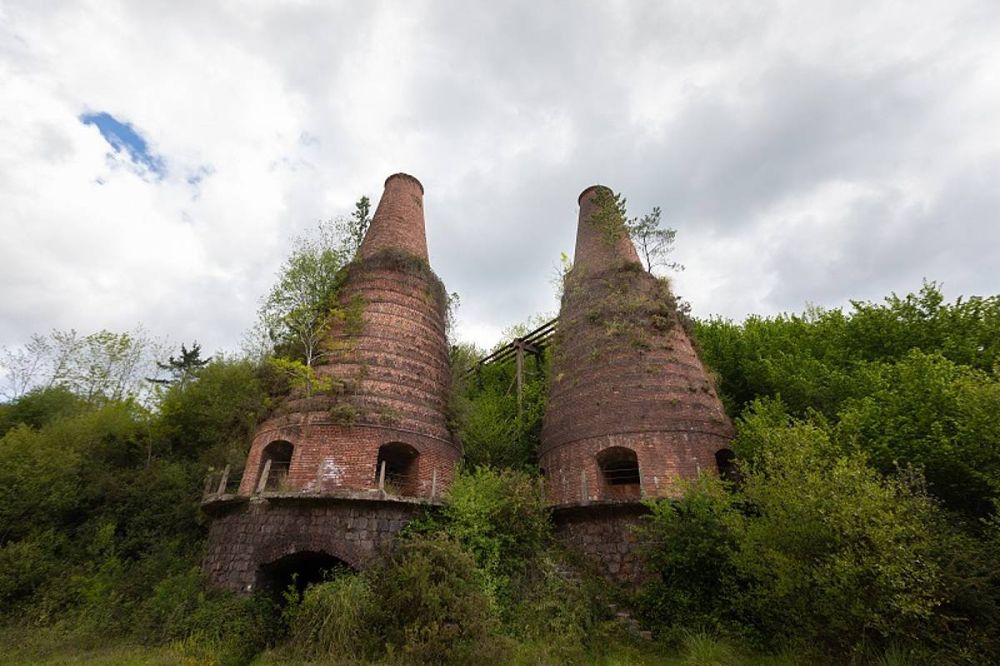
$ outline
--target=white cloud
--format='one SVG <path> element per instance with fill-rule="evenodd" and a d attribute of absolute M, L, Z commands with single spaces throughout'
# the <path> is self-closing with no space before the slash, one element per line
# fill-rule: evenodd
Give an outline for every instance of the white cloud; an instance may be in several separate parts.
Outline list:
<path fill-rule="evenodd" d="M 431 261 L 450 289 L 462 293 L 459 333 L 487 345 L 509 324 L 555 306 L 550 279 L 560 251 L 572 252 L 578 191 L 597 181 L 625 192 L 635 214 L 659 204 L 678 233 L 678 259 L 689 267 L 675 282 L 698 314 L 768 313 L 916 289 L 922 276 L 945 281 L 949 294 L 994 292 L 1000 273 L 993 254 L 1000 201 L 993 193 L 1000 163 L 1000 48 L 996 41 L 1000 10 L 991 0 L 953 2 L 659 3 L 498 4 L 472 7 L 457 2 L 377 3 L 81 2 L 55 6 L 23 0 L 0 10 L 0 346 L 52 328 L 127 330 L 140 320 L 154 334 L 202 342 L 206 351 L 237 346 L 293 237 L 319 219 L 347 212 L 361 193 L 377 199 L 386 175 L 406 170 L 424 181 Z M 78 120 L 87 111 L 105 111 L 135 126 L 167 165 L 164 179 L 145 178 L 110 152 L 97 129 Z"/>

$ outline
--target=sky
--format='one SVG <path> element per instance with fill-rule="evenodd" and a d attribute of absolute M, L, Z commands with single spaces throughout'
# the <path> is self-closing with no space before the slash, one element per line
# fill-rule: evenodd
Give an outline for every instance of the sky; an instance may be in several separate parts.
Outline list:
<path fill-rule="evenodd" d="M 996 294 L 1000 281 L 1000 4 L 994 0 L 819 1 L 381 2 L 0 1 L 0 346 L 16 347 L 36 332 L 144 329 L 178 344 L 198 340 L 205 351 L 237 350 L 293 241 L 321 220 L 349 214 L 361 194 L 378 200 L 385 177 L 402 170 L 422 180 L 431 266 L 461 298 L 456 337 L 489 347 L 510 324 L 557 309 L 553 282 L 561 251 L 572 255 L 580 191 L 600 182 L 623 194 L 633 216 L 661 207 L 665 224 L 677 230 L 675 289 L 699 317 L 769 315 L 917 291 L 924 278 L 942 283 L 946 297 Z"/>

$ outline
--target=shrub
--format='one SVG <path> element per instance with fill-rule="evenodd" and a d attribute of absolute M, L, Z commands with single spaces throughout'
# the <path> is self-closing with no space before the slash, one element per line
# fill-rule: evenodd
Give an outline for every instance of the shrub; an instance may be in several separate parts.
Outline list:
<path fill-rule="evenodd" d="M 822 428 L 802 421 L 776 427 L 773 413 L 759 417 L 753 412 L 740 421 L 736 450 L 747 447 L 757 452 L 753 463 L 745 466 L 741 495 L 728 496 L 718 481 L 704 479 L 692 485 L 677 502 L 663 501 L 655 504 L 646 534 L 654 544 L 646 559 L 661 578 L 646 589 L 647 610 L 658 623 L 702 618 L 722 629 L 743 626 L 770 645 L 802 639 L 844 653 L 894 641 L 918 640 L 942 599 L 940 569 L 934 561 L 934 526 L 939 512 L 916 483 L 906 478 L 881 477 L 860 454 L 840 455 Z"/>
<path fill-rule="evenodd" d="M 461 472 L 454 480 L 448 491 L 448 501 L 443 511 L 448 533 L 472 553 L 484 573 L 487 590 L 494 600 L 504 605 L 511 576 L 521 572 L 540 551 L 547 539 L 549 532 L 548 512 L 545 508 L 537 478 L 524 472 L 481 468 L 470 472 Z"/>
<path fill-rule="evenodd" d="M 426 536 L 418 535 L 400 541 L 391 556 L 381 565 L 370 570 L 370 584 L 377 600 L 372 626 L 375 633 L 384 639 L 391 653 L 407 663 L 447 663 L 484 660 L 494 657 L 499 646 L 491 634 L 496 622 L 490 611 L 490 603 L 483 593 L 474 560 L 458 543 L 440 534 Z"/>

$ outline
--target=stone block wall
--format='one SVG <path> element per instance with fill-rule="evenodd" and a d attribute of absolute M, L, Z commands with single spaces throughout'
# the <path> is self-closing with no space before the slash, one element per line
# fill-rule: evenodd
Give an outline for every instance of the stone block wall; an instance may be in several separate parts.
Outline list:
<path fill-rule="evenodd" d="M 636 530 L 647 510 L 642 504 L 609 504 L 557 510 L 553 514 L 556 538 L 591 561 L 600 573 L 615 581 L 629 585 L 641 583 L 646 575 L 639 552 L 640 542 Z"/>
<path fill-rule="evenodd" d="M 253 592 L 260 584 L 261 568 L 286 556 L 304 552 L 323 553 L 338 559 L 356 570 L 363 568 L 386 551 L 395 535 L 407 522 L 425 510 L 426 505 L 396 501 L 337 498 L 300 500 L 293 498 L 274 498 L 265 500 L 220 502 L 205 506 L 212 516 L 203 571 L 215 586 L 245 593 Z"/>

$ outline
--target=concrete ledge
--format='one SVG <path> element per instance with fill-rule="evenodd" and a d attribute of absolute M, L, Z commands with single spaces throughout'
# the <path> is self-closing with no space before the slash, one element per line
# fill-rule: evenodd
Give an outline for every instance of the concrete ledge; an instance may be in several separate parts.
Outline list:
<path fill-rule="evenodd" d="M 357 491 L 345 490 L 340 491 L 316 493 L 288 491 L 265 492 L 253 495 L 227 494 L 209 496 L 201 501 L 201 508 L 209 514 L 219 510 L 224 511 L 244 504 L 265 502 L 277 504 L 299 503 L 303 502 L 320 504 L 337 503 L 352 503 L 435 506 L 444 505 L 442 498 L 428 498 L 390 495 L 376 491 Z"/>

